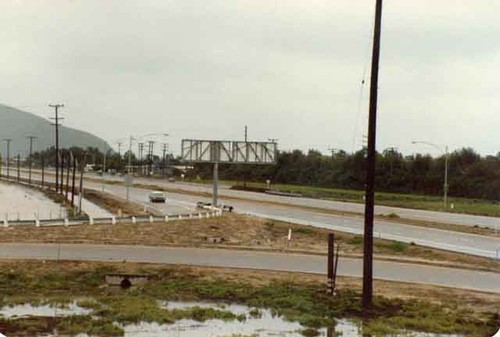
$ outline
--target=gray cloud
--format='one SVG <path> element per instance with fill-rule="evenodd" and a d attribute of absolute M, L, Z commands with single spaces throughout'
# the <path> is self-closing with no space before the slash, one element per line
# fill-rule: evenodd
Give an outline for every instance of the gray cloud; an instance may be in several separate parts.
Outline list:
<path fill-rule="evenodd" d="M 359 96 L 364 69 L 369 62 L 374 1 L 363 0 L 315 1 L 223 1 L 209 0 L 157 1 L 91 0 L 25 1 L 10 1 L 0 15 L 0 42 L 4 49 L 0 63 L 2 103 L 18 106 L 29 106 L 28 110 L 45 117 L 51 114 L 45 103 L 63 100 L 66 104 L 67 125 L 96 133 L 111 142 L 129 135 L 165 131 L 171 134 L 172 149 L 178 149 L 181 138 L 242 138 L 244 125 L 248 124 L 251 139 L 279 138 L 282 148 L 317 148 L 324 151 L 330 146 L 349 150 L 359 148 L 366 126 L 368 82 Z M 385 1 L 381 68 L 378 149 L 394 146 L 407 153 L 433 150 L 410 145 L 411 139 L 423 139 L 452 147 L 472 146 L 482 153 L 495 153 L 499 150 L 496 129 L 500 119 L 495 112 L 500 106 L 496 91 L 500 81 L 495 75 L 500 59 L 500 26 L 495 17 L 500 5 L 486 0 L 429 1 Z"/>

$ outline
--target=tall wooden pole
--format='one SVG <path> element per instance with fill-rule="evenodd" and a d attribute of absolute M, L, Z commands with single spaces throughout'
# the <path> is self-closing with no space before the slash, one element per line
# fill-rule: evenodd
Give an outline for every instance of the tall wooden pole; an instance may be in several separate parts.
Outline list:
<path fill-rule="evenodd" d="M 373 286 L 373 231 L 374 209 L 375 162 L 376 160 L 376 126 L 377 108 L 378 82 L 380 51 L 381 23 L 382 15 L 382 0 L 376 0 L 376 8 L 372 59 L 369 115 L 367 159 L 365 206 L 364 250 L 363 271 L 363 290 L 362 305 L 365 310 L 372 308 Z"/>

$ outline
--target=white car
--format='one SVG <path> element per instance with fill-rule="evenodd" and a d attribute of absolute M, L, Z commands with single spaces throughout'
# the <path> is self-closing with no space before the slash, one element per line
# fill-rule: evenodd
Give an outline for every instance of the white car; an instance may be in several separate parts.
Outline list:
<path fill-rule="evenodd" d="M 165 203 L 166 201 L 166 197 L 164 193 L 160 191 L 154 191 L 149 194 L 149 201 L 152 203 L 156 202 L 160 202 Z"/>

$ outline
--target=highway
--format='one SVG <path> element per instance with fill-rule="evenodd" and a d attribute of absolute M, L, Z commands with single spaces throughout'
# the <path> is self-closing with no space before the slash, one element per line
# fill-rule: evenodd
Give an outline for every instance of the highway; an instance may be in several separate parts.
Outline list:
<path fill-rule="evenodd" d="M 361 234 L 363 229 L 363 219 L 359 216 L 345 216 L 325 213 L 304 208 L 296 207 L 303 198 L 293 198 L 229 190 L 225 189 L 221 194 L 220 202 L 230 204 L 235 207 L 235 212 L 254 215 L 265 218 L 331 229 L 356 234 Z M 484 236 L 415 226 L 389 221 L 376 220 L 374 228 L 375 237 L 409 243 L 413 242 L 418 245 L 492 258 L 498 258 L 500 253 L 500 237 Z M 154 204 L 155 209 L 164 214 L 173 214 L 194 211 L 196 202 L 202 200 L 211 201 L 210 198 L 180 193 L 166 193 L 168 199 L 165 204 Z M 178 188 L 185 191 L 210 192 L 207 186 L 179 183 L 169 183 L 164 181 L 140 178 L 135 180 L 136 183 L 152 184 L 172 188 Z M 104 191 L 113 194 L 122 198 L 126 198 L 126 188 L 122 185 L 112 185 L 86 180 L 85 187 Z M 130 199 L 146 206 L 153 206 L 147 201 L 150 190 L 140 188 L 130 188 Z M 226 198 L 228 193 L 232 195 L 236 192 L 239 198 L 250 196 L 247 200 Z M 305 199 L 306 203 L 313 202 L 321 204 L 332 202 L 312 199 Z M 276 204 L 265 202 L 279 198 L 280 204 Z M 252 199 L 255 195 L 260 196 L 258 200 Z M 124 178 L 114 177 L 112 178 L 119 181 Z M 432 213 L 448 215 L 447 213 L 427 212 Z M 423 211 L 408 210 L 418 213 Z M 476 218 L 473 216 L 463 216 L 469 218 Z M 344 203 L 348 205 L 360 205 Z M 487 217 L 477 217 L 481 219 Z"/>
<path fill-rule="evenodd" d="M 497 257 L 497 249 L 500 249 L 500 236 L 499 238 L 414 226 L 385 221 L 376 220 L 374 228 L 375 237 L 410 243 L 413 242 L 419 245 L 452 251 L 493 258 Z M 357 217 L 345 216 L 323 213 L 291 206 L 287 206 L 236 200 L 225 200 L 221 197 L 221 202 L 230 204 L 235 207 L 235 212 L 254 215 L 260 217 L 330 229 L 357 234 L 362 234 L 363 228 L 363 218 Z M 166 214 L 174 214 L 178 212 L 195 211 L 194 207 L 197 201 L 205 199 L 190 195 L 175 193 L 165 193 L 168 201 L 164 204 L 155 204 L 154 207 Z M 137 188 L 130 188 L 130 194 L 131 200 L 148 205 L 147 198 L 149 190 Z M 104 191 L 124 198 L 126 194 L 126 188 L 119 185 L 105 185 Z M 87 188 L 102 188 L 102 184 L 90 182 L 86 182 Z"/>
<path fill-rule="evenodd" d="M 337 211 L 352 212 L 362 214 L 364 213 L 364 204 L 358 203 L 323 200 L 319 199 L 290 197 L 244 191 L 232 190 L 226 185 L 219 185 L 219 196 L 230 198 L 247 199 L 251 201 L 262 201 L 286 204 L 293 206 L 301 206 L 318 208 Z M 496 217 L 481 216 L 462 214 L 410 209 L 396 207 L 380 206 L 375 206 L 375 214 L 380 215 L 394 213 L 405 219 L 421 220 L 469 226 L 475 226 L 488 227 L 494 229 L 496 226 L 500 231 L 500 218 Z M 204 193 L 212 193 L 212 185 L 177 182 L 172 183 L 165 180 L 142 178 L 134 178 L 134 183 L 155 185 L 170 188 L 175 188 L 181 191 Z M 106 176 L 104 180 L 123 181 L 123 177 L 115 176 Z M 94 179 L 102 179 L 100 175 L 94 174 L 90 176 Z"/>
<path fill-rule="evenodd" d="M 327 262 L 325 256 L 306 255 L 214 249 L 180 248 L 132 246 L 76 244 L 2 244 L 0 246 L 0 259 L 76 260 L 95 261 L 124 261 L 133 262 L 190 265 L 237 268 L 325 274 Z M 414 283 L 428 284 L 449 287 L 500 293 L 500 274 L 487 272 L 457 269 L 382 261 L 374 261 L 374 277 L 378 279 Z M 340 258 L 338 274 L 342 276 L 360 277 L 362 270 L 362 261 L 358 259 Z"/>

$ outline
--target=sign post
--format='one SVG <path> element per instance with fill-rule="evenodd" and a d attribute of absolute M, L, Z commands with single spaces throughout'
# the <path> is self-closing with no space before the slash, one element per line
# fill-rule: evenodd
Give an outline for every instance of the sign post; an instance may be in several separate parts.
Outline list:
<path fill-rule="evenodd" d="M 209 163 L 213 164 L 213 195 L 212 206 L 217 208 L 218 200 L 218 169 L 219 163 L 228 164 L 247 164 L 276 165 L 277 161 L 277 142 L 271 142 L 226 141 L 208 140 L 202 140 L 184 139 L 182 142 L 182 153 L 181 157 L 183 161 L 191 163 Z"/>
<path fill-rule="evenodd" d="M 130 187 L 133 183 L 133 177 L 129 174 L 128 174 L 124 176 L 124 183 L 126 187 L 126 199 L 128 203 L 129 201 L 129 191 Z"/>

